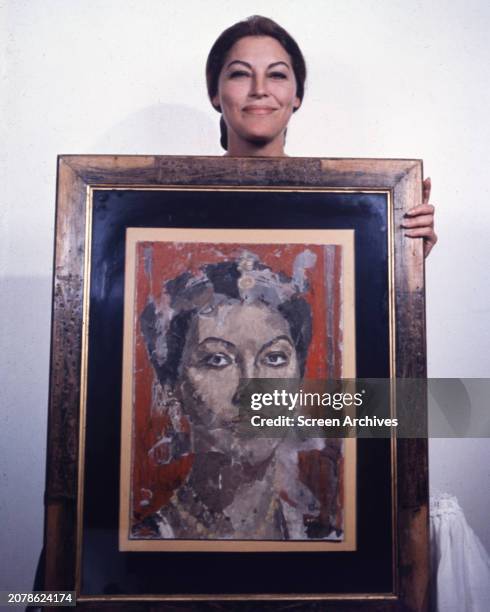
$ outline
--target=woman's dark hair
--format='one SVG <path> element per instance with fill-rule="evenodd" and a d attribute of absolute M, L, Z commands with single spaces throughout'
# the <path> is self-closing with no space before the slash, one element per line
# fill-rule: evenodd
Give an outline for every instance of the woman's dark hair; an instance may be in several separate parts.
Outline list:
<path fill-rule="evenodd" d="M 211 100 L 218 92 L 218 86 L 219 76 L 223 67 L 227 53 L 239 39 L 249 36 L 268 36 L 276 39 L 290 56 L 297 85 L 296 95 L 302 101 L 304 94 L 304 88 L 306 77 L 306 64 L 302 53 L 297 43 L 285 29 L 271 19 L 258 15 L 254 15 L 245 20 L 236 23 L 221 33 L 209 52 L 206 65 L 206 76 L 208 95 Z M 226 150 L 228 145 L 227 138 L 227 128 L 222 116 L 220 121 L 221 137 L 221 145 Z M 216 110 L 221 112 L 220 108 L 213 105 Z"/>

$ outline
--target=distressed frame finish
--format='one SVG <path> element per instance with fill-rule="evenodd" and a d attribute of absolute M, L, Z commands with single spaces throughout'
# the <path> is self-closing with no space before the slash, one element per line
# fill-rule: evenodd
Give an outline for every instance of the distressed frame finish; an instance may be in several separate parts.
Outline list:
<path fill-rule="evenodd" d="M 45 590 L 72 590 L 75 584 L 79 451 L 82 338 L 85 332 L 83 324 L 84 258 L 90 246 L 86 232 L 86 210 L 90 189 L 100 187 L 205 186 L 218 189 L 225 186 L 247 187 L 324 188 L 389 191 L 393 200 L 394 244 L 394 285 L 391 289 L 395 310 L 395 377 L 426 377 L 424 268 L 422 241 L 406 238 L 400 226 L 407 209 L 422 203 L 422 164 L 420 160 L 330 159 L 320 158 L 248 158 L 135 156 L 66 156 L 58 158 L 57 208 L 53 300 L 45 533 Z M 162 596 L 166 601 L 126 601 L 84 601 L 83 609 L 172 610 L 255 610 L 259 599 L 261 611 L 290 609 L 294 600 L 294 610 L 427 610 L 429 565 L 428 544 L 428 480 L 426 439 L 398 439 L 394 445 L 396 480 L 393 484 L 397 511 L 395 521 L 398 578 L 395 593 L 374 595 L 282 595 Z M 418 404 L 419 416 L 425 419 L 425 405 Z"/>

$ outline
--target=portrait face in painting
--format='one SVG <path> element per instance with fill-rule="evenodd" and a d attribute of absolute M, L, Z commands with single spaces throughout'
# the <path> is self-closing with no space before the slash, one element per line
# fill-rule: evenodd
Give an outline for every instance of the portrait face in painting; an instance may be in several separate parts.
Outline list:
<path fill-rule="evenodd" d="M 181 365 L 180 396 L 194 424 L 200 423 L 210 429 L 232 427 L 238 413 L 241 380 L 253 378 L 297 378 L 299 374 L 298 358 L 289 325 L 280 312 L 261 302 L 250 303 L 232 300 L 213 307 L 205 308 L 193 318 L 186 339 Z"/>
<path fill-rule="evenodd" d="M 166 282 L 164 289 L 165 307 L 161 309 L 159 324 L 153 303 L 148 305 L 141 317 L 141 324 L 160 384 L 171 392 L 194 427 L 204 427 L 208 430 L 233 428 L 238 412 L 240 389 L 244 379 L 263 378 L 296 379 L 303 375 L 311 334 L 311 307 L 302 295 L 307 285 L 305 271 L 317 258 L 306 249 L 296 256 L 293 277 L 275 271 L 262 263 L 253 252 L 239 251 L 234 259 L 202 265 L 198 273 L 184 273 Z"/>

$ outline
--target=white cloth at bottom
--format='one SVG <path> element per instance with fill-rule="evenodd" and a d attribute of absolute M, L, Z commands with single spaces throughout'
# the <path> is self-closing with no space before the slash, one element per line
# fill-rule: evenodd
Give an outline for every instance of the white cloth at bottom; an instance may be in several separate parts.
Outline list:
<path fill-rule="evenodd" d="M 468 524 L 456 497 L 446 494 L 430 497 L 430 524 L 433 608 L 437 612 L 488 612 L 490 608 L 490 558 L 477 536 Z"/>

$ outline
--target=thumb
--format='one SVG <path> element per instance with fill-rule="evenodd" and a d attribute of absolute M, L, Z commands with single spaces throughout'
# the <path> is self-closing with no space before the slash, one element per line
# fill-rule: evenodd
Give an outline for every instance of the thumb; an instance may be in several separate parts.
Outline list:
<path fill-rule="evenodd" d="M 427 178 L 423 180 L 423 190 L 422 192 L 423 204 L 428 204 L 430 199 L 431 187 L 431 179 L 432 178 L 428 177 Z"/>

